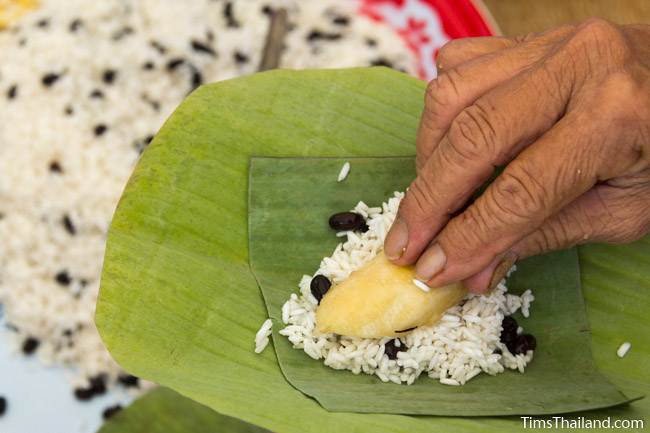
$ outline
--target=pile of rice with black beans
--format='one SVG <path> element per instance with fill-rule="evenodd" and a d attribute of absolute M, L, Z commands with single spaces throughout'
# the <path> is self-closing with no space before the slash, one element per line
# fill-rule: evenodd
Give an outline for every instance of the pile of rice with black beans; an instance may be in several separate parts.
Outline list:
<path fill-rule="evenodd" d="M 331 286 L 343 281 L 353 272 L 372 260 L 383 248 L 383 242 L 397 212 L 403 193 L 395 192 L 394 196 L 380 206 L 371 207 L 360 201 L 353 210 L 333 214 L 328 223 L 345 241 L 339 244 L 331 255 L 323 259 L 314 275 L 304 275 L 299 284 L 299 294 L 292 293 L 281 309 L 283 328 L 277 331 L 292 343 L 294 348 L 302 350 L 309 356 L 334 369 L 375 375 L 382 381 L 411 385 L 420 375 L 425 374 L 445 385 L 460 386 L 482 373 L 496 375 L 510 369 L 524 373 L 526 365 L 532 360 L 537 343 L 533 335 L 525 333 L 512 314 L 520 310 L 525 319 L 529 316 L 533 295 L 529 289 L 518 295 L 508 293 L 505 279 L 488 295 L 468 294 L 461 303 L 448 309 L 437 324 L 408 330 L 398 338 L 371 339 L 319 333 L 316 328 L 316 308 Z M 256 335 L 255 350 L 260 353 L 267 344 L 272 325 L 268 319 Z M 347 174 L 349 165 L 341 170 Z"/>

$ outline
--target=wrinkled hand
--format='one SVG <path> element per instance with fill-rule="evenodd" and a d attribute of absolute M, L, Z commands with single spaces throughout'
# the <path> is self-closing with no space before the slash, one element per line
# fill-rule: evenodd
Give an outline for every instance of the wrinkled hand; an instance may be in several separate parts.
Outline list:
<path fill-rule="evenodd" d="M 411 184 L 385 242 L 385 254 L 399 265 L 416 264 L 417 277 L 432 286 L 463 280 L 469 289 L 481 293 L 497 283 L 516 259 L 592 241 L 622 243 L 638 239 L 650 231 L 650 25 L 620 26 L 594 19 L 575 26 L 567 26 L 522 38 L 480 38 L 452 41 L 439 54 L 439 77 L 429 84 L 417 139 L 417 179 Z M 496 166 L 508 165 L 479 198 L 465 208 L 468 199 L 493 173 Z"/>

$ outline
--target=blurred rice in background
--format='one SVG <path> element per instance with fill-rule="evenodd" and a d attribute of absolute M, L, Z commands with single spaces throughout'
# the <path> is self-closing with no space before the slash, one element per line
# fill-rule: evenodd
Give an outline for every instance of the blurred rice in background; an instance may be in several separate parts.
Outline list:
<path fill-rule="evenodd" d="M 71 366 L 76 378 L 72 384 L 79 399 L 91 398 L 95 388 L 116 383 L 129 387 L 138 386 L 137 379 L 122 372 L 109 356 L 96 331 L 93 320 L 106 234 L 114 208 L 137 159 L 174 108 L 198 85 L 256 72 L 272 13 L 280 6 L 288 10 L 289 28 L 280 66 L 291 68 L 340 67 L 386 65 L 415 75 L 417 67 L 414 55 L 396 33 L 384 25 L 357 14 L 357 1 L 242 0 L 238 1 L 212 0 L 40 0 L 0 0 L 0 49 L 0 302 L 3 306 L 6 326 L 0 336 L 26 356 L 37 356 L 43 363 Z"/>

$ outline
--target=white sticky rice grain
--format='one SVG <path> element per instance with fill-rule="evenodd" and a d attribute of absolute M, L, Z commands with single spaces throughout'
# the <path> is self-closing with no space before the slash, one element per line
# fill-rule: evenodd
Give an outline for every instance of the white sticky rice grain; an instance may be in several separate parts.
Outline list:
<path fill-rule="evenodd" d="M 349 162 L 345 162 L 342 167 L 339 173 L 337 180 L 339 182 L 341 182 L 346 179 L 350 171 L 350 164 Z"/>
<path fill-rule="evenodd" d="M 504 317 L 525 308 L 527 314 L 534 297 L 529 290 L 520 295 L 508 294 L 504 278 L 489 295 L 468 294 L 460 304 L 448 309 L 437 324 L 417 328 L 396 338 L 367 339 L 331 334 L 319 334 L 315 328 L 315 313 L 318 303 L 308 289 L 312 276 L 304 275 L 299 284 L 301 295 L 292 294 L 281 310 L 286 326 L 278 332 L 289 339 L 294 348 L 302 350 L 313 359 L 322 359 L 324 364 L 334 369 L 374 375 L 384 382 L 412 384 L 422 373 L 444 385 L 460 386 L 483 372 L 494 376 L 508 369 L 523 372 L 533 357 L 533 351 L 514 355 L 500 342 L 501 324 Z M 383 249 L 383 241 L 396 215 L 403 193 L 398 192 L 380 207 L 370 207 L 361 201 L 352 211 L 365 216 L 369 230 L 364 233 L 339 232 L 348 239 L 337 246 L 331 256 L 323 258 L 315 274 L 325 275 L 334 285 L 342 282 L 354 271 L 373 259 Z M 396 359 L 389 359 L 385 349 L 390 340 L 399 350 Z M 430 290 L 423 282 L 414 279 L 413 284 L 425 291 Z"/>
<path fill-rule="evenodd" d="M 269 342 L 269 337 L 272 331 L 272 319 L 266 319 L 263 323 L 258 331 L 255 336 L 255 352 L 259 354 L 265 349 Z"/>
<path fill-rule="evenodd" d="M 430 287 L 423 282 L 417 279 L 413 279 L 413 284 L 423 291 L 428 293 L 429 291 L 430 293 Z"/>
<path fill-rule="evenodd" d="M 623 342 L 619 347 L 617 351 L 617 356 L 620 358 L 622 358 L 626 356 L 631 347 L 631 343 L 629 342 Z"/>
<path fill-rule="evenodd" d="M 456 380 L 448 378 L 441 378 L 440 381 L 440 383 L 447 385 L 458 386 L 461 384 Z"/>

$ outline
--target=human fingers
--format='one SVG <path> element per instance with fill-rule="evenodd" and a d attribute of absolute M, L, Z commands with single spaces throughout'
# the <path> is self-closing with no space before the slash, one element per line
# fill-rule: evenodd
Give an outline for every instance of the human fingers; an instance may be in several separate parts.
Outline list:
<path fill-rule="evenodd" d="M 572 30 L 572 26 L 564 26 L 542 34 L 512 39 L 499 38 L 480 41 L 461 42 L 466 40 L 451 41 L 447 49 L 443 48 L 439 57 L 439 62 L 454 64 L 453 67 L 443 67 L 443 73 L 429 83 L 425 96 L 425 105 L 420 121 L 416 144 L 417 153 L 416 166 L 421 169 L 448 130 L 454 118 L 465 108 L 470 105 L 482 95 L 505 81 L 510 79 L 540 60 L 554 44 L 566 37 Z M 484 54 L 464 62 L 460 61 L 482 50 Z M 501 50 L 495 49 L 496 45 L 504 46 Z"/>
<path fill-rule="evenodd" d="M 516 243 L 511 249 L 495 258 L 488 266 L 478 273 L 464 280 L 465 287 L 476 293 L 484 293 L 494 288 L 504 277 L 515 261 L 531 256 L 568 248 L 573 246 L 590 242 L 627 243 L 640 238 L 650 231 L 650 213 L 647 208 L 650 201 L 650 169 L 626 179 L 619 179 L 616 186 L 605 184 L 596 186 L 544 222 L 540 227 Z"/>
<path fill-rule="evenodd" d="M 433 238 L 449 219 L 452 214 L 461 207 L 478 187 L 490 177 L 495 167 L 506 163 L 533 139 L 542 134 L 562 115 L 572 90 L 571 85 L 562 81 L 563 67 L 562 59 L 556 59 L 557 68 L 540 67 L 533 68 L 502 84 L 481 97 L 455 117 L 445 135 L 412 184 L 401 204 L 396 220 L 387 236 L 384 247 L 387 257 L 398 265 L 406 265 L 414 263 Z"/>

